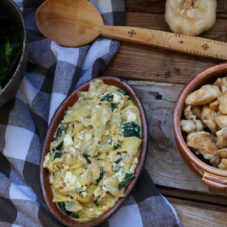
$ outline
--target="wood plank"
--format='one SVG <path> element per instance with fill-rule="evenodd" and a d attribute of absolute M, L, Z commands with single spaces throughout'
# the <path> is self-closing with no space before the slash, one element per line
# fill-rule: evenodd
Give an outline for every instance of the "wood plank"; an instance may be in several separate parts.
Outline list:
<path fill-rule="evenodd" d="M 189 168 L 184 162 L 181 157 L 176 146 L 174 135 L 172 128 L 172 111 L 177 97 L 183 86 L 178 84 L 162 83 L 143 81 L 129 81 L 129 84 L 133 86 L 140 99 L 143 100 L 143 104 L 146 112 L 149 126 L 149 147 L 146 159 L 145 166 L 151 176 L 156 184 L 162 186 L 210 194 L 215 194 L 227 196 L 227 190 L 224 191 L 211 189 L 201 182 L 201 178 L 194 173 Z"/>
<path fill-rule="evenodd" d="M 201 70 L 220 62 L 221 61 L 173 52 L 166 50 L 138 45 L 123 43 L 120 48 L 120 49 L 104 73 L 106 75 L 111 75 L 127 78 L 147 80 L 152 80 L 164 82 L 184 83 Z M 127 25 L 147 28 L 158 29 L 168 31 L 168 26 L 166 25 L 162 16 L 158 15 L 142 13 L 127 13 Z M 224 20 L 218 20 L 216 26 L 208 32 L 204 33 L 204 37 L 205 37 L 227 42 L 227 22 Z"/>
<path fill-rule="evenodd" d="M 170 201 L 169 202 L 174 206 L 184 227 L 199 227 L 203 226 L 212 227 L 223 227 L 227 225 L 227 208 L 225 207 L 218 206 L 189 201 L 177 199 L 169 197 L 166 198 Z"/>
<path fill-rule="evenodd" d="M 223 196 L 214 194 L 209 194 L 192 191 L 185 190 L 167 187 L 159 186 L 157 186 L 158 189 L 160 193 L 161 193 L 165 196 L 173 197 L 175 198 L 193 200 L 191 201 L 205 202 L 211 204 L 227 205 L 227 196 Z"/>
<path fill-rule="evenodd" d="M 152 2 L 152 0 L 126 0 L 126 11 L 131 12 L 142 12 L 153 13 L 164 14 L 165 10 L 165 2 L 164 0 L 160 0 L 156 2 Z M 227 0 L 218 0 L 217 3 L 218 3 L 217 8 L 217 18 L 227 18 Z"/>

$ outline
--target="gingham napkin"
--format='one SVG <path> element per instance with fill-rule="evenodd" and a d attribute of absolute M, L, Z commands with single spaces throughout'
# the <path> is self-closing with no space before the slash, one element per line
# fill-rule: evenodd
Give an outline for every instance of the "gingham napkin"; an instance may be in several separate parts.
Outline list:
<path fill-rule="evenodd" d="M 92 45 L 88 45 L 78 48 L 67 48 L 59 46 L 55 43 L 44 38 L 39 32 L 35 24 L 35 14 L 37 7 L 41 4 L 41 0 L 15 0 L 19 7 L 23 12 L 25 17 L 28 34 L 29 48 L 29 62 L 26 75 L 20 85 L 16 98 L 12 98 L 6 105 L 0 109 L 0 210 L 0 226 L 11 226 L 15 227 L 24 226 L 32 227 L 39 226 L 62 226 L 48 211 L 42 197 L 39 179 L 39 170 L 40 158 L 42 146 L 49 123 L 58 107 L 61 103 L 77 86 L 86 81 L 97 76 L 103 71 L 119 48 L 119 42 L 102 38 L 97 39 Z M 164 197 L 158 193 L 151 179 L 144 169 L 131 195 L 116 213 L 101 225 L 106 227 L 110 226 L 123 227 L 164 226 L 162 227 L 175 226 L 182 226 L 174 209 Z M 124 0 L 93 0 L 92 2 L 102 14 L 105 24 L 114 25 L 124 25 Z"/>

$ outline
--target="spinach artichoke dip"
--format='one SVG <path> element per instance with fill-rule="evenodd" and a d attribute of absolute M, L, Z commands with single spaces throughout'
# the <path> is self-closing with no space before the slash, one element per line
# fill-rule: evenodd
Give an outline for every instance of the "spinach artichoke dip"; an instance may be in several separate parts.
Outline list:
<path fill-rule="evenodd" d="M 96 218 L 115 205 L 115 204 L 120 197 L 124 197 L 124 190 L 128 183 L 134 178 L 134 174 L 140 154 L 139 150 L 142 140 L 141 120 L 139 110 L 126 91 L 115 86 L 106 85 L 102 80 L 98 79 L 91 83 L 88 91 L 78 93 L 78 100 L 74 105 L 67 110 L 55 133 L 53 141 L 50 145 L 50 150 L 45 157 L 43 166 L 48 169 L 50 173 L 49 178 L 53 194 L 53 200 L 64 214 L 80 221 L 86 221 Z"/>

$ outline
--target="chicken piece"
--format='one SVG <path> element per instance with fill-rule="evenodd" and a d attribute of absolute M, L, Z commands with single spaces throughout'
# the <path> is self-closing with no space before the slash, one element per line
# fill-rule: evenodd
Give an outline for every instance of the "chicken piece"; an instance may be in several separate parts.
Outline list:
<path fill-rule="evenodd" d="M 216 111 L 220 110 L 219 109 L 220 102 L 217 100 L 214 101 L 209 104 L 209 106 L 210 108 Z"/>
<path fill-rule="evenodd" d="M 215 150 L 215 155 L 220 157 L 221 158 L 227 158 L 227 148 L 222 148 L 224 149 L 220 149 L 216 151 Z"/>
<path fill-rule="evenodd" d="M 189 133 L 194 132 L 196 129 L 196 125 L 193 120 L 181 120 L 181 128 L 184 132 Z"/>
<path fill-rule="evenodd" d="M 222 84 L 221 82 L 221 91 L 223 92 L 227 91 L 227 77 L 223 77 L 221 80 Z"/>
<path fill-rule="evenodd" d="M 217 137 L 217 141 L 216 144 L 218 148 L 226 148 L 227 146 L 227 127 L 226 127 L 224 128 L 223 128 L 220 130 L 216 132 Z"/>
<path fill-rule="evenodd" d="M 219 169 L 227 170 L 227 159 L 222 159 L 219 165 L 218 166 Z"/>
<path fill-rule="evenodd" d="M 219 114 L 221 115 L 216 116 L 215 119 L 216 124 L 221 128 L 227 127 L 227 115 Z"/>
<path fill-rule="evenodd" d="M 211 132 L 215 134 L 218 129 L 218 127 L 215 121 L 215 117 L 216 117 L 218 113 L 212 109 L 207 105 L 205 105 L 205 107 L 204 105 L 202 109 L 201 116 L 202 122 L 206 125 Z"/>
<path fill-rule="evenodd" d="M 214 85 L 204 85 L 204 86 L 188 95 L 185 100 L 186 105 L 190 105 L 193 106 L 198 105 L 202 105 L 207 104 L 211 102 L 219 96 L 220 92 L 218 86 Z"/>
<path fill-rule="evenodd" d="M 188 107 L 185 107 L 184 111 L 184 115 L 187 120 L 192 120 L 196 119 L 196 115 L 194 115 L 191 109 L 191 106 L 186 106 Z"/>
<path fill-rule="evenodd" d="M 196 115 L 196 117 L 201 118 L 201 114 L 202 110 L 201 106 L 192 106 L 191 110 L 194 115 Z"/>
<path fill-rule="evenodd" d="M 201 120 L 195 120 L 196 128 L 197 133 L 198 131 L 202 131 L 204 128 L 203 124 L 202 124 Z"/>
<path fill-rule="evenodd" d="M 201 120 L 210 119 L 214 119 L 218 114 L 218 112 L 217 112 L 212 109 L 207 105 L 204 105 L 202 108 L 201 116 Z"/>
<path fill-rule="evenodd" d="M 217 151 L 217 148 L 214 142 L 211 138 L 210 133 L 203 131 L 199 132 L 195 132 L 191 133 L 187 136 L 187 145 L 192 148 L 195 149 L 195 152 L 201 154 L 213 154 L 216 149 Z"/>
<path fill-rule="evenodd" d="M 222 79 L 219 77 L 214 83 L 214 85 L 218 86 L 221 92 L 222 83 Z"/>
<path fill-rule="evenodd" d="M 227 114 L 227 91 L 226 91 L 223 93 L 222 94 L 219 99 L 220 103 L 219 107 L 219 111 L 224 114 Z"/>

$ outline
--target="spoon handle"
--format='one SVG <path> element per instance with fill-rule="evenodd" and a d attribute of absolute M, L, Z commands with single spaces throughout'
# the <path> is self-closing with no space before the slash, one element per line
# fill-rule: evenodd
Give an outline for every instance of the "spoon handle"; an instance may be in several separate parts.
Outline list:
<path fill-rule="evenodd" d="M 195 55 L 223 60 L 227 60 L 227 43 L 203 38 L 188 36 L 180 34 L 155 30 L 146 29 L 133 27 L 123 26 L 111 26 L 103 25 L 101 33 L 102 36 L 127 42 L 145 45 L 157 47 Z"/>

